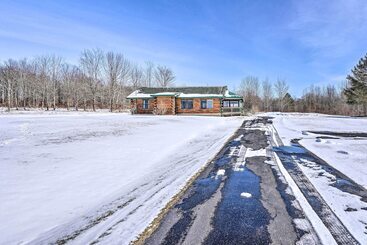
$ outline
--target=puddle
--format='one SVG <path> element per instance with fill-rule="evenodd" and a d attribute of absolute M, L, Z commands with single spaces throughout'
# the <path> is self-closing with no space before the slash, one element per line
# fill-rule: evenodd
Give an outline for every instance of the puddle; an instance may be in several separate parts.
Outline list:
<path fill-rule="evenodd" d="M 278 147 L 273 147 L 273 150 L 276 152 L 281 152 L 289 154 L 306 154 L 307 152 L 304 148 L 296 146 L 282 146 Z"/>

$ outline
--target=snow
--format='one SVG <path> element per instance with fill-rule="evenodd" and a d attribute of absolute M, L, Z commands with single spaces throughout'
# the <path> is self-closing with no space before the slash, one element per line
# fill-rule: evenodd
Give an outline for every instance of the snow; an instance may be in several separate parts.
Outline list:
<path fill-rule="evenodd" d="M 239 195 L 241 195 L 241 197 L 247 198 L 251 198 L 252 196 L 252 194 L 251 193 L 243 192 Z"/>
<path fill-rule="evenodd" d="M 146 98 L 146 99 L 153 98 L 150 94 L 141 93 L 139 90 L 137 90 L 131 93 L 131 94 L 127 96 L 127 99 L 131 99 Z"/>
<path fill-rule="evenodd" d="M 302 170 L 309 178 L 318 191 L 324 198 L 333 211 L 353 235 L 357 240 L 363 244 L 367 244 L 367 237 L 365 233 L 365 227 L 367 223 L 367 218 L 366 211 L 360 208 L 366 208 L 367 206 L 365 202 L 361 201 L 359 196 L 353 195 L 342 191 L 336 188 L 329 186 L 335 182 L 334 175 L 328 175 L 328 173 L 322 169 L 315 170 L 316 164 L 305 159 L 302 160 L 308 164 L 306 165 L 298 164 Z M 344 211 L 349 207 L 355 209 L 355 211 L 349 212 Z"/>
<path fill-rule="evenodd" d="M 336 138 L 319 138 L 320 134 L 312 133 L 308 131 L 353 132 L 367 132 L 367 118 L 356 118 L 337 116 L 331 116 L 318 114 L 282 113 L 268 113 L 267 115 L 274 116 L 273 124 L 280 137 L 284 144 L 290 146 L 292 139 L 299 139 L 299 143 L 332 166 L 359 184 L 367 188 L 367 140 L 364 138 L 357 138 L 334 136 Z M 367 207 L 366 203 L 358 196 L 350 194 L 332 186 L 336 180 L 335 176 L 327 172 L 317 164 L 306 159 L 300 159 L 301 161 L 296 160 L 299 166 L 328 204 L 333 211 L 355 238 L 363 244 L 367 243 L 366 229 L 367 219 L 365 208 Z M 292 187 L 293 181 L 283 168 L 283 173 Z M 301 196 L 297 195 L 297 200 L 303 202 Z M 315 217 L 307 215 L 313 223 Z M 277 159 L 278 164 L 281 165 L 280 159 Z M 354 211 L 347 211 L 348 207 Z M 307 214 L 308 210 L 303 207 Z M 274 141 L 278 142 L 274 136 Z M 297 191 L 293 190 L 296 195 Z"/>
<path fill-rule="evenodd" d="M 367 140 L 358 140 L 342 138 L 341 139 L 323 140 L 319 141 L 312 139 L 305 139 L 300 142 L 303 146 L 320 157 L 334 167 L 361 185 L 367 188 Z"/>
<path fill-rule="evenodd" d="M 0 244 L 38 243 L 53 243 L 58 239 L 75 233 L 81 233 L 70 243 L 83 244 L 98 241 L 103 244 L 127 244 L 143 231 L 166 204 L 205 163 L 219 151 L 221 147 L 240 125 L 243 119 L 239 118 L 160 116 L 133 116 L 125 114 L 99 113 L 28 113 L 20 114 L 0 115 L 0 194 L 1 198 L 0 215 Z"/>
<path fill-rule="evenodd" d="M 337 169 L 367 189 L 367 139 L 361 139 L 345 138 L 335 139 L 319 140 L 316 137 L 321 135 L 309 133 L 306 131 L 320 131 L 343 132 L 367 132 L 367 118 L 357 118 L 338 116 L 333 116 L 318 114 L 285 113 L 279 114 L 272 113 L 267 115 L 276 116 L 273 120 L 276 129 L 285 145 L 291 145 L 290 140 L 295 138 L 302 139 L 299 143 Z"/>
<path fill-rule="evenodd" d="M 152 96 L 175 96 L 178 94 L 175 92 L 162 92 L 158 93 L 152 94 Z"/>
<path fill-rule="evenodd" d="M 231 92 L 228 90 L 226 90 L 224 96 L 224 97 L 230 99 L 228 98 L 242 99 L 242 97 L 236 94 Z"/>
<path fill-rule="evenodd" d="M 217 176 L 221 176 L 225 175 L 225 170 L 223 169 L 219 169 L 217 172 Z"/>
<path fill-rule="evenodd" d="M 221 94 L 192 94 L 180 93 L 178 97 L 181 98 L 207 98 L 214 97 L 221 98 L 224 96 Z"/>
<path fill-rule="evenodd" d="M 332 235 L 328 229 L 313 209 L 295 182 L 285 168 L 283 164 L 279 158 L 275 153 L 274 158 L 278 166 L 280 171 L 286 180 L 293 193 L 305 214 L 314 228 L 323 245 L 324 244 L 337 244 Z M 275 142 L 278 146 L 280 145 Z"/>
<path fill-rule="evenodd" d="M 245 156 L 245 158 L 255 157 L 262 156 L 266 157 L 267 155 L 266 150 L 265 148 L 257 150 L 253 150 L 252 148 L 247 148 Z"/>

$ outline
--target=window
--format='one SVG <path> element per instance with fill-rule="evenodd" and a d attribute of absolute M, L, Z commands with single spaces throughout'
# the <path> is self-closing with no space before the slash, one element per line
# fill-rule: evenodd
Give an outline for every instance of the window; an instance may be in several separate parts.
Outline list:
<path fill-rule="evenodd" d="M 223 107 L 239 107 L 239 101 L 235 101 L 229 100 L 231 101 L 227 100 L 224 100 L 223 103 Z"/>
<path fill-rule="evenodd" d="M 143 102 L 143 109 L 148 109 L 149 107 L 149 100 L 148 99 L 144 99 Z"/>
<path fill-rule="evenodd" d="M 181 109 L 193 109 L 193 100 L 181 100 Z"/>
<path fill-rule="evenodd" d="M 239 101 L 230 101 L 230 107 L 239 107 Z"/>
<path fill-rule="evenodd" d="M 207 107 L 207 101 L 205 100 L 201 100 L 201 109 L 206 109 Z"/>
<path fill-rule="evenodd" d="M 213 107 L 213 100 L 207 100 L 207 109 L 212 109 Z"/>
<path fill-rule="evenodd" d="M 212 109 L 213 107 L 213 100 L 201 100 L 201 109 Z"/>

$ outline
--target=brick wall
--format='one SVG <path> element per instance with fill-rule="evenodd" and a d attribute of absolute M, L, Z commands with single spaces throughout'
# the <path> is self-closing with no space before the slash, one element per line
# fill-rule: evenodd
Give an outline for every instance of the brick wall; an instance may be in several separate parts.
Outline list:
<path fill-rule="evenodd" d="M 175 97 L 164 96 L 160 96 L 156 98 L 156 102 L 157 110 L 158 114 L 175 114 Z"/>
<path fill-rule="evenodd" d="M 131 108 L 136 108 L 136 113 L 141 114 L 152 114 L 155 106 L 155 99 L 149 99 L 148 102 L 148 109 L 143 109 L 143 99 L 131 99 Z"/>
<path fill-rule="evenodd" d="M 159 114 L 163 114 L 170 115 L 180 113 L 220 113 L 221 102 L 219 98 L 213 98 L 213 108 L 209 109 L 201 109 L 201 100 L 203 99 L 197 98 L 193 98 L 193 109 L 181 109 L 181 99 L 167 96 L 161 96 L 154 99 L 149 99 L 148 109 L 143 109 L 143 99 L 131 99 L 131 108 L 135 108 L 135 102 L 136 104 L 136 113 L 141 114 L 152 114 L 155 108 L 157 108 L 156 110 Z"/>
<path fill-rule="evenodd" d="M 220 113 L 221 104 L 219 98 L 214 98 L 210 100 L 213 100 L 213 108 L 211 109 L 201 109 L 201 98 L 193 98 L 193 109 L 181 109 L 181 98 L 177 98 L 176 101 L 176 112 L 179 113 Z"/>

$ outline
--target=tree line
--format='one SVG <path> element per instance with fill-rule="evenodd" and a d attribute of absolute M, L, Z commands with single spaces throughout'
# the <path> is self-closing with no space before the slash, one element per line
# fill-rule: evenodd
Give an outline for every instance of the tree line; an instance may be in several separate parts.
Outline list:
<path fill-rule="evenodd" d="M 263 111 L 267 112 L 271 111 L 290 112 L 311 112 L 333 114 L 351 114 L 350 106 L 346 104 L 344 93 L 344 85 L 340 84 L 339 86 L 329 85 L 323 87 L 319 86 L 312 86 L 304 90 L 303 95 L 299 98 L 292 97 L 289 91 L 289 86 L 285 79 L 279 79 L 272 83 L 267 79 L 260 81 L 259 77 L 249 76 L 242 80 L 239 92 L 243 97 L 245 102 L 245 110 L 254 112 Z"/>
<path fill-rule="evenodd" d="M 54 55 L 44 55 L 29 59 L 25 58 L 18 60 L 10 59 L 0 64 L 0 106 L 5 106 L 9 109 L 14 108 L 41 108 L 47 110 L 54 109 L 58 107 L 79 110 L 79 108 L 96 110 L 98 108 L 107 108 L 111 111 L 124 109 L 129 107 L 126 100 L 127 95 L 139 87 L 165 87 L 174 86 L 175 76 L 172 70 L 166 66 L 156 65 L 152 62 L 147 62 L 143 65 L 136 64 L 128 59 L 121 53 L 111 52 L 105 52 L 99 49 L 88 49 L 81 52 L 78 64 L 74 65 L 67 63 L 62 57 Z M 313 112 L 331 114 L 354 115 L 367 115 L 367 54 L 357 64 L 346 78 L 345 82 L 339 85 L 331 84 L 324 86 L 312 86 L 304 90 L 303 95 L 299 98 L 292 97 L 289 91 L 289 85 L 285 79 L 278 79 L 272 83 L 267 79 L 261 80 L 255 76 L 248 76 L 242 79 L 238 93 L 243 96 L 245 110 L 250 111 Z"/>
<path fill-rule="evenodd" d="M 168 67 L 161 65 L 156 65 L 152 62 L 147 62 L 143 65 L 137 64 L 126 58 L 123 54 L 115 52 L 105 52 L 99 49 L 87 49 L 80 54 L 78 66 L 66 62 L 61 56 L 53 55 L 46 55 L 40 56 L 30 59 L 25 58 L 20 60 L 8 59 L 0 64 L 0 106 L 6 106 L 9 112 L 11 108 L 41 108 L 47 110 L 54 109 L 61 107 L 68 109 L 73 108 L 76 110 L 83 108 L 83 110 L 91 109 L 94 111 L 98 108 L 107 108 L 111 111 L 116 110 L 121 110 L 127 107 L 126 102 L 126 96 L 138 87 L 144 86 L 151 87 L 155 86 L 164 87 L 173 86 L 175 79 L 174 72 Z"/>
<path fill-rule="evenodd" d="M 261 111 L 302 112 L 309 112 L 331 114 L 367 116 L 367 55 L 365 55 L 352 70 L 350 74 L 346 77 L 346 81 L 337 85 L 331 84 L 324 86 L 311 86 L 303 91 L 303 95 L 299 98 L 293 98 L 289 92 L 289 86 L 285 79 L 277 79 L 273 84 L 267 79 L 261 80 L 255 76 L 247 76 L 241 82 L 238 93 L 243 96 L 245 102 L 244 105 L 246 110 L 254 112 Z"/>

